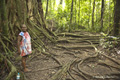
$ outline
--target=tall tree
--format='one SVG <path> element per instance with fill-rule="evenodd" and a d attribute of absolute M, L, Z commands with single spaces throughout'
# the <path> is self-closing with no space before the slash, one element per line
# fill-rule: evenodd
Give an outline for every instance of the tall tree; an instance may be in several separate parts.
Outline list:
<path fill-rule="evenodd" d="M 76 23 L 76 12 L 77 14 L 76 6 L 77 8 L 76 1 L 78 0 L 75 0 L 75 25 Z"/>
<path fill-rule="evenodd" d="M 45 16 L 45 20 L 48 13 L 48 6 L 49 0 L 47 0 L 46 11 Z"/>
<path fill-rule="evenodd" d="M 119 31 L 120 23 L 120 0 L 115 0 L 114 13 L 114 24 L 113 35 L 115 36 L 119 35 Z"/>
<path fill-rule="evenodd" d="M 90 26 L 89 23 L 90 25 L 90 20 L 91 8 L 91 0 L 90 0 L 89 9 L 89 16 L 88 23 L 88 27 L 90 27 Z"/>
<path fill-rule="evenodd" d="M 78 25 L 80 22 L 80 0 L 79 1 L 79 6 L 78 17 Z"/>
<path fill-rule="evenodd" d="M 15 74 L 16 76 L 17 71 L 16 67 L 10 62 L 11 58 L 13 58 L 13 52 L 16 52 L 16 46 L 15 44 L 16 42 L 13 43 L 13 41 L 16 41 L 16 38 L 13 38 L 14 35 L 16 37 L 19 33 L 21 28 L 20 27 L 21 24 L 26 24 L 28 29 L 29 29 L 29 33 L 31 34 L 32 39 L 33 43 L 32 41 L 32 46 L 35 47 L 35 46 L 39 48 L 41 50 L 40 48 L 43 48 L 44 44 L 44 43 L 41 39 L 39 35 L 43 35 L 47 40 L 48 37 L 52 39 L 53 40 L 51 36 L 50 36 L 48 31 L 44 28 L 44 25 L 47 26 L 45 22 L 46 21 L 42 21 L 45 19 L 41 19 L 42 17 L 41 13 L 44 14 L 40 11 L 40 13 L 38 9 L 41 5 L 41 8 L 40 9 L 42 9 L 42 5 L 41 0 L 30 0 L 32 4 L 30 8 L 28 4 L 28 0 L 0 0 L 0 20 L 1 18 L 0 23 L 1 23 L 0 26 L 1 27 L 3 28 L 3 34 L 5 35 L 0 35 L 0 45 L 2 46 L 0 50 L 0 60 L 1 58 L 7 61 L 5 62 L 8 66 L 6 67 L 8 67 L 8 71 L 6 71 L 8 75 L 9 76 L 6 76 L 4 80 L 14 80 L 10 78 L 13 78 Z M 31 17 L 30 19 L 31 15 L 29 15 L 29 11 L 30 10 L 31 10 L 31 11 L 33 15 L 32 16 L 32 20 Z M 6 46 L 8 45 L 5 43 L 10 43 L 10 46 Z M 33 38 L 37 38 L 36 42 Z M 8 27 L 9 29 L 9 35 L 8 32 Z M 5 37 L 7 35 L 10 37 Z M 21 74 L 21 78 L 23 77 Z M 39 4 L 38 2 L 40 2 L 40 5 Z M 28 6 L 29 8 L 29 10 L 28 11 Z M 0 63 L 1 66 L 5 66 L 3 65 L 1 65 Z M 3 52 L 4 54 L 4 55 L 2 54 Z M 0 69 L 3 70 L 5 69 Z M 8 23 L 9 21 L 9 25 Z M 8 73 L 9 71 L 9 75 Z M 22 80 L 24 80 L 23 78 Z"/>
<path fill-rule="evenodd" d="M 70 14 L 71 12 L 70 21 L 70 26 L 69 31 L 71 31 L 72 20 L 73 14 L 73 2 L 75 1 L 72 0 L 71 5 L 71 10 Z"/>
<path fill-rule="evenodd" d="M 100 33 L 102 31 L 103 27 L 103 20 L 104 8 L 104 0 L 101 0 L 101 4 L 102 2 L 101 7 L 101 24 Z"/>
<path fill-rule="evenodd" d="M 1 0 L 0 3 L 0 8 L 1 12 L 0 10 L 1 16 L 1 22 L 2 30 L 2 34 L 7 37 L 8 37 L 8 29 L 9 31 L 8 25 L 7 12 L 5 4 L 6 6 L 6 2 L 5 1 L 7 0 Z"/>
<path fill-rule="evenodd" d="M 111 27 L 111 10 L 110 6 L 111 4 L 111 0 L 109 0 L 109 27 Z"/>
<path fill-rule="evenodd" d="M 92 17 L 92 28 L 94 31 L 94 16 L 95 4 L 95 0 L 94 0 L 93 5 Z"/>
<path fill-rule="evenodd" d="M 44 19 L 43 13 L 42 2 L 41 0 L 37 0 L 38 4 L 38 9 L 42 19 Z"/>

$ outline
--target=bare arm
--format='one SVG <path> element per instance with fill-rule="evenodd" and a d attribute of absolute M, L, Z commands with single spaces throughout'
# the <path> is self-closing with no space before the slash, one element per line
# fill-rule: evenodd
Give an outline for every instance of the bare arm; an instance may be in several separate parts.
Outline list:
<path fill-rule="evenodd" d="M 18 50 L 19 55 L 20 53 L 20 43 L 22 39 L 22 35 L 21 37 L 19 34 L 17 42 Z"/>

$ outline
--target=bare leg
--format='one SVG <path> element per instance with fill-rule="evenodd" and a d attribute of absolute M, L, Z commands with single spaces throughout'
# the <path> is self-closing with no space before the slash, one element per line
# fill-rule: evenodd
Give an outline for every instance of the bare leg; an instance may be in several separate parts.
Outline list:
<path fill-rule="evenodd" d="M 24 69 L 24 72 L 30 71 L 32 71 L 26 68 L 26 63 L 27 55 L 26 57 L 22 57 L 22 65 Z"/>
<path fill-rule="evenodd" d="M 26 57 L 22 57 L 22 65 L 24 69 L 24 73 L 25 72 L 27 71 L 26 64 Z"/>

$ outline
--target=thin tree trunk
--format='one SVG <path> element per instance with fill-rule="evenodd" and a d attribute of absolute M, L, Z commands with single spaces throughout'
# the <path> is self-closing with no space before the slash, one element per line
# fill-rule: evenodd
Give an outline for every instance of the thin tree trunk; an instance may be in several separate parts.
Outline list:
<path fill-rule="evenodd" d="M 99 8 L 96 4 L 95 7 L 96 5 L 95 11 L 96 9 L 95 14 L 95 18 L 96 16 L 95 23 L 97 23 L 98 15 L 97 17 L 98 13 L 99 10 L 97 9 Z"/>
<path fill-rule="evenodd" d="M 71 6 L 71 10 L 70 14 L 71 12 L 70 21 L 70 26 L 69 31 L 71 31 L 72 20 L 73 14 L 73 0 L 72 0 Z"/>
<path fill-rule="evenodd" d="M 89 16 L 88 23 L 88 27 L 90 27 L 90 20 L 91 8 L 91 0 L 90 0 L 89 11 Z"/>
<path fill-rule="evenodd" d="M 48 12 L 48 6 L 49 0 L 47 0 L 46 11 L 45 16 L 45 20 Z"/>
<path fill-rule="evenodd" d="M 75 25 L 76 23 L 76 12 L 77 14 L 76 5 L 76 0 L 75 1 Z"/>
<path fill-rule="evenodd" d="M 110 6 L 111 4 L 111 0 L 109 0 L 109 27 L 111 27 L 111 10 Z"/>
<path fill-rule="evenodd" d="M 119 35 L 119 31 L 120 23 L 120 0 L 115 0 L 114 13 L 114 24 L 113 35 L 115 36 Z"/>
<path fill-rule="evenodd" d="M 78 25 L 80 22 L 80 0 L 79 1 L 79 7 L 78 18 Z"/>
<path fill-rule="evenodd" d="M 94 16 L 95 4 L 95 0 L 94 0 L 93 5 L 92 17 L 92 28 L 94 31 Z"/>
<path fill-rule="evenodd" d="M 101 9 L 101 24 L 100 33 L 102 31 L 103 27 L 103 20 L 104 8 L 104 0 L 102 0 Z"/>
<path fill-rule="evenodd" d="M 72 23 L 72 19 L 73 13 L 73 0 L 72 0 L 71 7 L 71 13 L 70 11 L 71 14 L 70 19 L 70 23 Z"/>

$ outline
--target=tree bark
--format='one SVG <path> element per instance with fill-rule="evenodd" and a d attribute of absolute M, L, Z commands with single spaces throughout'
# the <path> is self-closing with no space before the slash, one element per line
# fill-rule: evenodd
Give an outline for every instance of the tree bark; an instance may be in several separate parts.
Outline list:
<path fill-rule="evenodd" d="M 91 27 L 94 31 L 94 16 L 95 4 L 95 0 L 94 0 L 93 5 L 92 17 L 92 27 Z"/>
<path fill-rule="evenodd" d="M 101 4 L 102 2 L 101 7 L 101 24 L 100 33 L 102 31 L 103 27 L 103 20 L 104 8 L 104 0 L 102 0 Z"/>
<path fill-rule="evenodd" d="M 72 20 L 73 14 L 73 0 L 72 0 L 71 5 L 71 10 L 70 14 L 71 12 L 70 21 L 70 25 L 69 28 L 70 26 L 69 31 L 71 31 Z"/>
<path fill-rule="evenodd" d="M 9 36 L 7 37 L 5 37 L 6 36 L 4 35 L 0 36 L 2 37 L 2 41 L 5 46 L 9 46 L 5 43 L 10 43 L 10 48 L 11 47 L 13 48 L 9 50 L 9 48 L 8 47 L 4 47 L 8 49 L 5 51 L 11 51 L 11 53 L 14 49 L 16 47 L 9 42 L 9 40 L 16 40 L 18 35 L 21 30 L 20 25 L 24 24 L 28 27 L 29 31 L 28 31 L 31 35 L 32 33 L 31 37 L 36 38 L 38 38 L 36 39 L 40 41 L 35 43 L 37 43 L 41 45 L 39 46 L 43 45 L 43 41 L 38 37 L 36 36 L 40 35 L 43 36 L 47 39 L 49 38 L 47 37 L 52 38 L 48 40 L 52 40 L 54 38 L 50 37 L 50 34 L 53 35 L 51 31 L 50 33 L 46 28 L 46 22 L 43 16 L 43 13 L 42 4 L 41 0 L 28 0 L 30 1 L 26 0 L 16 0 L 14 1 L 8 0 L 6 3 L 5 0 L 1 0 L 0 3 L 0 17 L 1 15 L 0 20 L 1 18 L 0 23 L 1 23 L 0 26 L 2 26 L 2 29 L 4 33 L 2 34 L 6 34 Z M 40 26 L 38 27 L 43 29 L 39 29 L 41 30 L 35 28 L 35 26 Z M 7 41 L 3 42 L 4 36 L 6 39 L 5 40 Z M 8 27 L 9 29 L 9 35 L 8 32 Z M 8 54 L 11 55 L 12 55 L 12 53 Z M 34 42 L 33 45 L 35 45 Z M 32 2 L 32 6 L 31 4 Z M 8 15 L 7 13 L 8 11 Z M 8 23 L 9 21 L 9 25 Z M 4 52 L 6 53 L 8 52 Z M 34 24 L 36 25 L 33 25 Z M 5 33 L 6 32 L 8 33 Z"/>
<path fill-rule="evenodd" d="M 32 0 L 28 0 L 27 2 L 27 6 L 28 12 L 27 10 L 28 13 L 28 17 L 29 15 L 32 19 L 32 14 L 33 16 L 32 11 Z"/>
<path fill-rule="evenodd" d="M 79 1 L 79 7 L 78 18 L 78 25 L 80 22 L 80 0 Z"/>
<path fill-rule="evenodd" d="M 42 1 L 41 0 L 37 0 L 38 4 L 38 8 L 41 18 L 44 19 L 44 17 L 42 5 Z"/>
<path fill-rule="evenodd" d="M 114 25 L 113 34 L 114 36 L 118 36 L 119 34 L 120 21 L 120 0 L 115 0 L 114 13 Z"/>
<path fill-rule="evenodd" d="M 77 14 L 76 6 L 77 8 L 76 4 L 76 0 L 75 1 L 75 25 L 76 23 L 76 12 Z"/>
<path fill-rule="evenodd" d="M 111 26 L 111 10 L 110 6 L 111 4 L 111 0 L 109 0 L 109 29 Z"/>
<path fill-rule="evenodd" d="M 6 5 L 5 7 L 6 3 L 5 1 L 7 0 L 1 0 L 0 2 L 0 6 L 1 10 L 0 8 L 1 12 L 0 10 L 1 16 L 1 22 L 2 30 L 2 34 L 7 37 L 8 37 L 8 29 L 9 31 L 8 25 L 8 21 L 7 16 L 8 18 L 7 14 Z"/>
<path fill-rule="evenodd" d="M 6 80 L 12 80 L 11 78 L 14 74 L 17 71 L 15 67 L 12 66 L 10 62 L 11 58 L 15 58 L 13 56 L 14 52 L 18 51 L 16 49 L 16 44 L 15 46 L 16 40 L 18 35 L 21 30 L 21 25 L 24 24 L 27 26 L 28 30 L 28 31 L 30 34 L 32 42 L 32 47 L 38 47 L 41 51 L 44 48 L 46 48 L 44 44 L 44 42 L 43 38 L 44 38 L 51 41 L 52 39 L 52 42 L 55 42 L 55 38 L 52 36 L 50 36 L 49 32 L 44 28 L 46 25 L 45 21 L 43 17 L 43 13 L 41 0 L 28 0 L 30 1 L 26 0 L 1 0 L 0 3 L 0 27 L 2 27 L 3 33 L 2 33 L 3 35 L 0 34 L 0 41 L 1 47 L 0 52 L 4 53 L 4 55 L 7 59 L 5 59 L 8 63 L 8 67 L 10 63 L 11 67 L 10 65 L 11 71 L 8 76 L 8 77 L 6 76 Z M 5 43 L 10 43 L 10 46 L 9 46 Z M 9 29 L 9 35 L 8 32 L 8 27 Z M 10 60 L 8 62 L 7 58 L 8 59 Z M 6 75 L 9 73 L 7 71 L 7 73 Z M 3 66 L 3 64 L 0 64 L 1 65 Z M 8 37 L 5 36 L 7 35 Z M 14 36 L 15 38 L 12 37 Z M 31 4 L 32 2 L 32 6 Z M 9 21 L 9 25 L 8 23 Z M 33 18 L 30 18 L 31 17 Z"/>
<path fill-rule="evenodd" d="M 91 0 L 90 0 L 89 11 L 89 16 L 88 23 L 88 27 L 90 27 L 90 20 L 91 8 Z"/>

